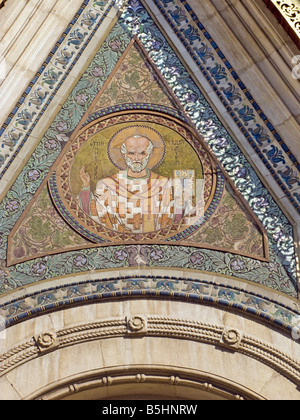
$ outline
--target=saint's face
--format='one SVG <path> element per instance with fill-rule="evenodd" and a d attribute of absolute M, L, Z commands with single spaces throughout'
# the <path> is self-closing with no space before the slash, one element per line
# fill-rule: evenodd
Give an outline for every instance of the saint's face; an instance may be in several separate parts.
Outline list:
<path fill-rule="evenodd" d="M 150 156 L 148 150 L 150 143 L 148 139 L 144 137 L 134 138 L 136 137 L 130 137 L 125 141 L 126 149 L 126 153 L 124 157 L 127 165 L 131 170 L 132 172 L 136 173 L 140 173 L 146 169 Z"/>

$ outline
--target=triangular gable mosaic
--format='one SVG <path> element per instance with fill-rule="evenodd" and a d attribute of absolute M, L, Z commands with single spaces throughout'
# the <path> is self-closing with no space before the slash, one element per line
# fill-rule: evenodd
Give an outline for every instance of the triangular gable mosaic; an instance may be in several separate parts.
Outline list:
<path fill-rule="evenodd" d="M 184 125 L 182 119 L 176 121 L 176 114 L 183 115 L 178 104 L 161 79 L 137 40 L 133 40 L 122 56 L 108 80 L 104 85 L 82 120 L 86 128 L 75 134 L 49 182 L 49 188 L 53 205 L 46 187 L 42 187 L 40 194 L 35 196 L 35 202 L 27 208 L 9 237 L 7 263 L 11 265 L 56 253 L 91 247 L 94 242 L 107 245 L 112 244 L 167 243 L 219 250 L 247 256 L 264 261 L 269 260 L 268 243 L 264 230 L 255 215 L 242 199 L 232 183 L 220 169 L 203 142 L 192 134 Z M 136 131 L 149 136 L 156 147 L 146 168 L 156 167 L 147 180 L 136 178 L 134 182 L 137 189 L 147 185 L 147 197 L 140 193 L 131 194 L 129 179 L 123 196 L 116 197 L 116 208 L 99 216 L 95 191 L 99 188 L 99 180 L 108 187 L 111 182 L 120 189 L 119 175 L 123 180 L 121 169 L 125 169 L 124 160 L 119 150 L 126 137 Z M 144 210 L 154 201 L 159 202 L 155 191 L 167 192 L 165 183 L 171 186 L 173 196 L 179 183 L 191 181 L 195 184 L 200 181 L 200 196 L 204 206 L 203 210 L 191 220 L 184 220 L 182 210 L 172 216 L 174 197 L 169 198 L 168 209 L 149 212 Z M 114 109 L 119 106 L 123 107 L 122 113 L 116 112 L 109 118 L 96 118 L 105 109 Z M 123 215 L 118 208 L 125 204 L 128 216 Z M 150 177 L 153 182 L 151 196 L 148 187 Z M 87 175 L 89 179 L 86 189 L 83 184 Z M 38 174 L 34 170 L 29 176 L 34 177 Z M 197 201 L 195 195 L 187 198 Z M 116 139 L 120 137 L 118 150 Z M 107 188 L 111 197 L 114 192 Z M 110 223 L 114 217 L 116 223 Z M 148 108 L 147 113 L 141 110 Z M 133 212 L 130 205 L 135 206 Z"/>
<path fill-rule="evenodd" d="M 215 114 L 167 41 L 140 2 L 131 1 L 107 37 L 8 193 L 0 205 L 1 218 L 0 289 L 2 293 L 34 282 L 87 271 L 125 267 L 136 267 L 139 260 L 147 267 L 166 267 L 193 269 L 221 274 L 256 282 L 293 296 L 297 296 L 297 284 L 295 272 L 295 252 L 293 244 L 293 229 Z M 159 168 L 162 183 L 170 177 L 170 168 L 175 169 L 172 160 L 186 156 L 186 147 L 191 162 L 198 162 L 191 177 L 204 179 L 204 213 L 201 220 L 206 222 L 181 226 L 180 221 L 174 221 L 175 211 L 170 206 L 163 213 L 159 211 L 159 227 L 141 230 L 139 219 L 123 222 L 124 230 L 114 229 L 115 220 L 104 221 L 106 215 L 99 212 L 91 194 L 97 191 L 97 180 L 114 177 L 112 170 L 120 164 L 120 132 L 128 136 L 153 137 L 154 146 L 161 151 L 152 162 L 153 172 Z M 160 7 L 169 6 L 168 11 L 175 23 L 187 25 L 179 34 L 187 36 L 191 44 L 202 41 L 199 31 L 190 25 L 187 15 L 172 1 L 164 1 Z M 242 102 L 240 92 L 227 78 L 226 69 L 215 64 L 207 75 L 214 79 L 230 102 Z M 9 134 L 14 137 L 7 141 L 12 150 L 22 136 L 24 141 L 32 121 L 38 122 L 37 115 L 28 109 L 14 116 L 16 126 Z M 54 69 L 43 74 L 43 85 L 36 88 L 39 98 L 30 97 L 31 103 L 40 108 L 47 96 L 46 85 L 55 89 L 61 75 Z M 262 129 L 254 115 L 245 105 L 239 113 L 245 124 L 256 123 L 256 139 L 268 148 L 268 136 Z M 52 225 L 41 216 L 45 209 L 61 222 L 61 238 L 51 236 Z M 145 64 L 132 40 L 138 32 L 139 41 L 157 69 L 157 74 Z M 78 49 L 85 36 L 79 28 L 69 33 L 69 45 Z M 197 51 L 199 64 L 213 58 L 214 51 L 204 45 Z M 60 63 L 67 68 L 71 53 L 65 50 L 60 55 Z M 92 29 L 98 18 L 91 9 L 89 22 Z M 94 165 L 105 152 L 109 158 L 99 165 Z M 37 234 L 43 229 L 48 232 L 49 241 Z M 97 135 L 96 124 L 106 134 L 101 138 Z M 25 133 L 17 134 L 17 128 L 26 124 Z M 103 11 L 102 2 L 94 2 L 94 7 Z M 164 244 L 157 237 L 153 238 L 154 231 L 163 236 Z M 192 137 L 202 138 L 197 147 Z M 162 85 L 156 75 L 161 74 L 165 81 Z M 151 95 L 142 85 L 151 87 Z M 131 130 L 133 126 L 138 126 L 137 132 Z M 161 158 L 166 157 L 165 168 Z M 57 161 L 63 150 L 64 157 Z M 172 140 L 171 132 L 178 137 Z M 228 88 L 221 86 L 225 80 Z M 175 223 L 177 232 L 171 230 Z M 223 175 L 223 167 L 229 177 Z M 206 143 L 211 147 L 208 154 Z M 211 159 L 210 153 L 219 160 Z M 169 220 L 164 224 L 165 215 Z M 161 127 L 165 130 L 162 136 Z"/>

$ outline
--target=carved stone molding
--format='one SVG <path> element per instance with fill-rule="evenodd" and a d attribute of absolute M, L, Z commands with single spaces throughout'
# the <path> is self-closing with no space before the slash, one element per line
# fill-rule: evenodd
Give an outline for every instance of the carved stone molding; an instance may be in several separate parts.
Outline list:
<path fill-rule="evenodd" d="M 58 347 L 59 344 L 57 338 L 56 334 L 52 332 L 45 332 L 35 337 L 35 341 L 38 348 L 41 353 L 47 352 L 52 350 Z"/>
<path fill-rule="evenodd" d="M 177 370 L 175 376 L 171 374 L 171 370 L 167 367 L 157 366 L 150 368 L 146 368 L 143 366 L 137 366 L 133 369 L 129 369 L 123 370 L 116 368 L 109 369 L 109 377 L 102 377 L 101 371 L 97 372 L 96 378 L 89 377 L 75 381 L 72 383 L 62 383 L 55 389 L 40 390 L 40 393 L 32 398 L 38 400 L 58 400 L 90 390 L 109 386 L 122 385 L 128 388 L 128 385 L 134 386 L 136 384 L 154 385 L 166 387 L 171 386 L 196 389 L 228 400 L 263 400 L 263 397 L 242 387 L 239 389 L 229 382 L 224 381 L 220 381 L 220 378 L 208 377 L 197 372 L 190 372 L 185 369 Z"/>
<path fill-rule="evenodd" d="M 135 315 L 136 316 L 128 317 L 127 320 L 128 333 L 131 334 L 146 334 L 147 332 L 147 317 L 143 316 L 139 316 Z"/>
<path fill-rule="evenodd" d="M 300 386 L 300 361 L 293 359 L 285 353 L 271 345 L 234 329 L 217 325 L 176 318 L 138 315 L 117 319 L 113 319 L 80 325 L 60 330 L 55 333 L 45 332 L 12 349 L 0 356 L 0 378 L 12 369 L 42 355 L 48 351 L 52 351 L 73 345 L 100 339 L 127 336 L 130 329 L 133 339 L 135 331 L 143 331 L 144 336 L 155 337 L 163 337 L 190 340 L 227 348 L 229 347 L 235 351 L 262 362 Z M 135 379 L 140 382 L 144 381 L 144 377 L 140 376 Z M 176 377 L 172 377 L 173 384 L 178 381 Z M 108 386 L 110 381 L 108 378 L 106 382 Z"/>
<path fill-rule="evenodd" d="M 233 349 L 238 349 L 240 346 L 243 336 L 243 334 L 239 332 L 239 331 L 235 329 L 231 329 L 225 328 L 222 335 L 221 342 L 226 345 Z"/>

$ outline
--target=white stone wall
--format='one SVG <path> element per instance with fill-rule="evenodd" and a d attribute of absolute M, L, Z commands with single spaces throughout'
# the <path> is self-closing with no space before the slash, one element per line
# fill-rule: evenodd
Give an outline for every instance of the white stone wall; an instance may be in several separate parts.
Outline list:
<path fill-rule="evenodd" d="M 133 399 L 154 394 L 159 397 L 198 399 L 240 399 L 299 400 L 297 363 L 290 360 L 300 357 L 299 346 L 289 336 L 268 328 L 246 316 L 239 316 L 227 310 L 212 310 L 209 306 L 192 304 L 184 302 L 139 299 L 94 304 L 60 311 L 18 324 L 7 331 L 7 339 L 2 346 L 3 353 L 19 343 L 19 351 L 7 363 L 6 370 L 0 380 L 0 395 L 10 399 L 93 399 L 120 398 L 125 395 Z M 48 339 L 53 333 L 53 341 Z"/>

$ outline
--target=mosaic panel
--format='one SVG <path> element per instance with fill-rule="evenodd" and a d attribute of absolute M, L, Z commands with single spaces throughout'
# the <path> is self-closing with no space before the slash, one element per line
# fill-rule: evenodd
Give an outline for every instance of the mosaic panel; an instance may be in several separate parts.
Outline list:
<path fill-rule="evenodd" d="M 116 1 L 107 2 L 91 0 L 84 0 L 80 8 L 64 32 L 61 36 L 35 76 L 10 114 L 0 130 L 0 180 L 3 176 L 24 145 L 35 127 L 64 82 L 79 59 L 92 38 L 110 12 Z"/>
<path fill-rule="evenodd" d="M 175 267 L 215 272 L 259 283 L 293 296 L 297 296 L 297 289 L 295 273 L 295 258 L 292 228 L 262 184 L 232 139 L 225 130 L 165 39 L 140 3 L 132 2 L 106 39 L 90 65 L 74 89 L 29 161 L 0 206 L 0 289 L 1 293 L 38 281 L 91 270 L 116 269 L 123 267 L 137 267 L 141 264 L 150 267 Z M 192 246 L 156 245 L 121 245 L 87 249 L 48 256 L 7 267 L 6 261 L 7 239 L 10 232 L 30 202 L 86 112 L 130 42 L 138 22 L 139 28 L 139 38 L 182 105 L 198 127 L 199 131 L 207 142 L 266 229 L 270 246 L 270 261 L 266 262 L 239 255 L 207 249 L 198 249 Z M 103 112 L 107 114 L 115 111 L 107 108 Z M 110 55 L 110 61 L 104 58 Z M 104 72 L 99 71 L 100 66 Z"/>
<path fill-rule="evenodd" d="M 67 308 L 75 305 L 115 298 L 154 298 L 182 299 L 212 306 L 233 309 L 238 312 L 260 319 L 269 324 L 280 328 L 286 332 L 291 333 L 293 328 L 299 324 L 299 310 L 277 302 L 265 296 L 260 295 L 234 287 L 226 286 L 199 279 L 178 278 L 169 276 L 141 276 L 137 277 L 123 276 L 116 279 L 112 278 L 76 283 L 71 283 L 62 287 L 55 287 L 26 295 L 21 299 L 10 301 L 0 306 L 0 310 L 5 320 L 1 322 L 0 328 L 7 327 L 30 317 L 45 313 L 57 308 Z"/>
<path fill-rule="evenodd" d="M 20 226 L 16 225 L 11 234 L 10 244 L 8 244 L 7 259 L 7 265 L 15 264 L 49 254 L 64 252 L 68 250 L 80 249 L 91 246 L 89 242 L 85 240 L 66 224 L 57 212 L 53 204 L 46 185 L 42 190 L 39 196 L 30 208 L 25 217 L 22 217 Z"/>
<path fill-rule="evenodd" d="M 186 0 L 154 0 L 154 2 L 180 40 L 187 49 L 190 55 L 212 87 L 247 141 L 252 147 L 296 209 L 300 212 L 299 190 L 300 182 L 300 164 L 279 135 L 238 75 L 216 43 L 196 15 Z M 135 7 L 139 8 L 138 1 L 134 1 Z M 201 122 L 197 126 L 201 131 Z"/>
<path fill-rule="evenodd" d="M 143 103 L 154 104 L 171 108 L 176 108 L 176 105 L 151 67 L 151 65 L 140 50 L 137 43 L 131 43 L 126 54 L 125 52 L 123 60 L 120 60 L 116 66 L 109 82 L 103 88 L 103 92 L 90 113 L 93 114 L 106 108 L 113 107 L 128 103 Z M 96 70 L 101 73 L 104 70 L 100 67 Z"/>
<path fill-rule="evenodd" d="M 96 116 L 102 107 L 113 110 L 123 103 L 123 114 L 105 118 L 88 125 L 80 135 L 71 140 L 62 160 L 49 182 L 52 200 L 64 220 L 60 219 L 45 188 L 25 213 L 9 237 L 7 263 L 12 265 L 49 254 L 91 247 L 91 243 L 82 239 L 76 232 L 91 241 L 100 244 L 148 242 L 170 242 L 227 251 L 268 261 L 268 245 L 263 230 L 250 212 L 233 196 L 239 193 L 233 192 L 219 169 L 215 167 L 202 143 L 182 123 L 182 118 L 178 121 L 174 120 L 176 102 L 142 50 L 142 46 L 133 39 L 87 113 Z M 151 171 L 151 185 L 140 177 L 125 183 L 122 174 L 127 165 L 118 148 L 129 134 L 137 134 L 146 134 L 155 147 L 147 164 L 147 170 Z M 152 210 L 155 198 L 164 197 L 163 190 L 176 197 L 180 185 L 189 181 L 196 194 L 183 199 L 194 208 L 198 206 L 197 215 L 192 218 L 182 214 L 182 191 L 175 201 L 180 201 L 180 211 L 167 215 L 164 203 L 164 215 Z M 113 199 L 117 198 L 117 208 L 99 217 L 95 190 L 100 178 Z M 142 114 L 141 109 L 149 111 L 145 104 L 136 104 L 137 99 L 144 99 L 159 103 L 151 108 L 157 115 Z M 147 186 L 145 193 L 129 193 L 129 183 L 133 183 L 135 191 L 141 185 Z M 39 170 L 29 172 L 28 177 L 32 179 L 39 177 Z M 96 75 L 103 74 L 103 69 L 99 67 L 92 70 Z M 133 105 L 139 110 L 140 114 L 129 112 Z M 131 102 L 131 106 L 125 107 L 123 102 Z M 127 202 L 127 216 L 123 213 Z M 122 215 L 117 209 L 123 207 Z M 174 204 L 169 203 L 170 209 L 174 208 Z M 170 219 L 170 224 L 161 225 Z M 164 115 L 167 109 L 169 118 Z M 71 226 L 72 230 L 66 225 L 65 221 Z M 114 219 L 116 226 L 111 224 Z M 212 217 L 217 208 L 217 214 Z"/>
<path fill-rule="evenodd" d="M 281 212 L 275 209 L 277 206 L 269 195 L 267 196 L 263 186 L 241 151 L 226 131 L 197 87 L 191 80 L 188 74 L 168 44 L 165 38 L 155 25 L 139 1 L 133 0 L 122 16 L 124 20 L 124 27 L 129 27 L 132 33 L 136 33 L 153 61 L 179 100 L 185 111 L 222 164 L 238 188 L 268 231 L 277 250 L 281 249 L 280 253 L 283 258 L 283 263 L 289 272 L 295 274 L 295 267 L 293 237 L 293 230 Z M 211 45 L 207 51 L 213 55 L 214 60 L 225 58 L 194 14 L 195 21 L 203 31 L 204 35 L 201 39 L 208 39 Z M 265 121 L 275 137 L 278 135 L 249 94 L 245 86 L 239 81 L 240 86 L 235 90 L 240 94 L 244 93 L 253 103 L 253 107 L 259 111 L 262 121 Z M 162 2 L 169 9 L 174 8 L 179 12 L 178 23 L 184 25 L 190 14 L 181 7 L 176 9 L 175 0 L 169 1 Z M 199 31 L 191 29 L 191 39 L 185 39 L 185 45 L 193 46 L 200 35 Z M 209 75 L 209 71 L 202 69 L 213 87 L 213 79 Z M 228 74 L 238 77 L 227 61 L 230 70 Z M 238 123 L 243 132 L 243 120 L 238 119 Z M 223 77 L 216 77 L 215 82 L 219 85 Z M 185 1 L 184 4 L 192 14 L 192 10 Z M 240 102 L 238 98 L 233 96 L 232 100 Z M 208 62 L 209 55 L 202 59 Z M 249 125 L 249 121 L 245 116 L 245 122 Z M 268 142 L 268 136 L 263 138 Z M 193 51 L 190 46 L 189 51 Z"/>
<path fill-rule="evenodd" d="M 181 41 L 212 87 L 245 137 L 295 208 L 300 212 L 300 179 L 299 175 L 300 165 L 241 80 L 224 55 L 200 21 L 186 0 L 155 0 L 155 3 Z M 29 85 L 0 130 L 1 151 L 0 156 L 0 180 L 26 142 L 31 132 L 34 128 L 97 30 L 98 30 L 113 6 L 119 7 L 118 2 L 114 1 L 105 2 L 92 0 L 84 0 L 84 2 Z M 139 21 L 135 13 L 143 9 L 138 0 L 132 0 L 129 4 L 126 13 L 134 33 L 142 32 L 143 23 L 139 27 Z M 110 60 L 115 58 L 108 53 L 103 55 L 103 65 L 94 68 L 94 74 L 101 78 L 101 73 Z M 279 7 L 293 20 L 295 16 L 295 9 L 293 4 L 287 6 L 282 2 L 278 2 Z M 116 38 L 111 41 L 112 51 L 118 51 L 120 41 Z M 152 42 L 157 54 L 160 48 L 160 40 Z M 185 92 L 188 97 L 193 98 L 193 92 Z M 79 94 L 78 101 L 84 100 Z M 175 73 L 171 71 L 170 76 L 174 77 Z"/>
<path fill-rule="evenodd" d="M 182 213 L 185 205 L 172 212 L 168 210 L 170 206 L 176 205 L 176 181 L 181 182 L 178 178 L 174 178 L 179 167 L 192 172 L 192 183 L 195 188 L 196 180 L 201 181 L 201 193 L 195 206 L 208 206 L 214 196 L 214 175 L 212 164 L 201 146 L 186 129 L 162 116 L 130 113 L 122 116 L 115 116 L 95 124 L 82 133 L 73 143 L 56 171 L 56 181 L 51 182 L 51 190 L 53 197 L 60 198 L 73 219 L 79 221 L 84 227 L 110 242 L 117 242 L 163 240 L 174 235 L 174 232 L 180 232 L 195 223 L 187 220 L 190 216 Z M 148 161 L 146 170 L 150 173 L 144 177 L 128 178 L 129 166 L 127 170 L 119 149 L 127 136 L 137 132 L 148 135 L 155 147 Z M 110 204 L 109 214 L 100 216 L 96 206 L 102 185 L 105 185 L 106 194 L 105 199 L 110 201 L 118 199 L 115 204 Z M 88 189 L 83 189 L 82 168 L 86 168 L 84 174 L 88 174 Z M 141 218 L 138 227 L 132 219 L 133 214 Z M 204 207 L 193 218 L 199 221 L 203 214 Z M 194 198 L 192 194 L 188 197 L 180 197 L 190 202 Z M 160 213 L 162 200 L 165 214 Z M 132 188 L 139 189 L 134 194 L 130 192 Z M 52 187 L 54 182 L 58 188 L 54 191 Z M 197 146 L 198 155 L 191 145 Z M 179 148 L 177 153 L 174 146 L 175 142 Z M 164 219 L 164 215 L 169 219 L 169 223 Z M 84 207 L 84 200 L 89 203 Z M 91 190 L 91 184 L 96 185 Z M 147 190 L 140 190 L 140 186 Z M 164 194 L 170 190 L 172 193 Z"/>

